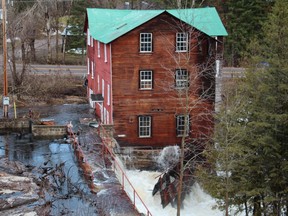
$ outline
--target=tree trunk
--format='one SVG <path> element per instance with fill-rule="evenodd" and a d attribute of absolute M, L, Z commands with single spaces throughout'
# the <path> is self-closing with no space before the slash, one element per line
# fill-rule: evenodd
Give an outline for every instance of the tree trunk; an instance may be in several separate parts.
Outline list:
<path fill-rule="evenodd" d="M 66 45 L 67 35 L 67 31 L 65 31 L 65 35 L 62 40 L 63 45 L 62 52 L 63 52 L 62 57 L 63 64 L 65 64 L 65 59 Z M 67 29 L 67 26 L 66 27 Z"/>
<path fill-rule="evenodd" d="M 21 40 L 21 59 L 23 62 L 26 57 L 25 52 L 25 45 L 24 41 Z"/>
<path fill-rule="evenodd" d="M 229 216 L 229 197 L 228 192 L 226 189 L 225 198 L 225 216 Z"/>
<path fill-rule="evenodd" d="M 56 21 L 56 62 L 58 63 L 59 49 L 59 43 L 58 39 L 59 41 L 59 35 L 58 33 L 59 29 L 59 25 L 58 27 L 59 23 L 60 22 Z M 59 18 L 55 19 L 58 20 L 58 19 Z"/>
<path fill-rule="evenodd" d="M 245 195 L 245 203 L 244 201 L 245 209 L 245 215 L 248 216 L 249 216 L 248 213 L 248 209 L 246 197 Z"/>
<path fill-rule="evenodd" d="M 253 212 L 253 216 L 261 216 L 261 208 L 260 203 L 259 196 L 255 196 L 253 202 L 254 200 Z"/>
<path fill-rule="evenodd" d="M 31 52 L 30 55 L 30 61 L 35 62 L 36 60 L 36 56 L 35 43 L 35 39 L 31 39 L 29 45 L 31 51 L 29 52 Z"/>
<path fill-rule="evenodd" d="M 13 40 L 11 40 L 11 59 L 10 63 L 12 64 L 12 76 L 14 87 L 17 87 L 18 80 L 16 68 L 16 63 L 15 48 L 15 41 Z"/>
<path fill-rule="evenodd" d="M 59 33 L 58 35 L 59 27 L 59 15 L 57 14 L 56 18 L 55 16 L 56 22 L 56 60 L 57 64 L 58 62 L 59 49 L 58 48 L 59 44 L 58 39 L 59 41 Z M 56 1 L 56 9 L 58 12 L 58 5 Z"/>
<path fill-rule="evenodd" d="M 48 12 L 48 8 L 46 8 L 45 19 L 46 17 L 46 25 L 47 41 L 47 48 L 48 52 L 47 57 L 47 62 L 48 64 L 51 63 L 51 53 L 52 55 L 51 48 L 51 19 Z"/>
<path fill-rule="evenodd" d="M 177 0 L 177 8 L 180 9 L 181 9 L 181 0 Z"/>
<path fill-rule="evenodd" d="M 21 56 L 22 64 L 22 68 L 21 72 L 20 77 L 18 75 L 18 81 L 17 86 L 21 86 L 23 82 L 25 76 L 27 63 L 28 63 L 28 56 L 26 54 L 25 46 L 25 42 L 23 41 L 21 41 Z"/>
<path fill-rule="evenodd" d="M 184 133 L 181 140 L 180 153 L 180 159 L 179 157 L 180 162 L 180 166 L 179 181 L 177 199 L 177 216 L 180 216 L 181 212 L 182 199 L 183 183 L 184 172 L 185 168 L 184 166 L 185 150 L 185 144 L 186 134 L 188 134 L 189 122 L 189 96 L 189 87 L 186 87 L 185 92 L 185 114 L 184 129 Z"/>
<path fill-rule="evenodd" d="M 180 166 L 179 181 L 177 197 L 177 216 L 180 216 L 181 212 L 182 198 L 183 182 L 184 166 L 184 155 L 185 139 L 185 135 L 183 135 L 183 137 L 181 141 L 180 154 Z"/>

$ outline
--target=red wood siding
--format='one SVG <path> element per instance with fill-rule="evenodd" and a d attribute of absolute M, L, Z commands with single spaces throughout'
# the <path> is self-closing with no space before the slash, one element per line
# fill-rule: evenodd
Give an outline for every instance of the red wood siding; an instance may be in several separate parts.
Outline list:
<path fill-rule="evenodd" d="M 89 46 L 88 47 L 88 56 L 90 60 L 91 64 L 94 64 L 94 77 L 92 80 L 92 67 L 90 64 L 90 72 L 88 78 L 88 87 L 92 90 L 94 94 L 102 94 L 104 97 L 103 106 L 103 110 L 101 110 L 99 104 L 95 104 L 95 112 L 99 118 L 103 120 L 103 124 L 113 124 L 112 113 L 111 90 L 112 85 L 111 82 L 112 78 L 111 77 L 111 61 L 110 44 L 106 45 L 106 49 L 107 61 L 105 61 L 105 54 L 104 47 L 105 49 L 105 44 L 99 42 L 100 46 L 100 58 L 98 55 L 98 42 L 94 40 L 93 41 L 93 47 Z M 110 121 L 106 121 L 104 117 L 103 116 L 105 115 L 104 110 L 106 110 L 109 114 L 110 115 L 106 118 Z M 110 95 L 108 98 L 108 84 L 110 87 Z M 110 102 L 108 105 L 108 100 L 110 97 Z M 104 80 L 104 89 L 103 86 L 103 81 L 101 80 Z M 98 78 L 99 80 L 99 85 L 98 82 Z"/>
<path fill-rule="evenodd" d="M 161 147 L 171 145 L 179 144 L 181 139 L 176 136 L 176 114 L 183 114 L 183 106 L 179 103 L 179 99 L 175 93 L 174 88 L 168 90 L 168 86 L 174 87 L 174 73 L 176 68 L 187 68 L 190 73 L 197 74 L 198 70 L 195 65 L 207 59 L 208 36 L 201 35 L 201 41 L 202 47 L 197 46 L 200 41 L 193 38 L 190 45 L 190 56 L 188 61 L 184 56 L 184 52 L 181 61 L 177 62 L 172 58 L 175 54 L 175 44 L 176 32 L 182 30 L 178 30 L 174 20 L 168 15 L 164 13 L 160 16 L 150 21 L 116 40 L 112 44 L 112 55 L 113 113 L 115 137 L 122 146 L 148 146 Z M 208 134 L 213 125 L 211 115 L 214 105 L 212 100 L 204 100 L 200 103 L 197 99 L 198 97 L 200 80 L 196 79 L 191 86 L 191 92 L 196 92 L 190 99 L 198 102 L 197 106 L 194 106 L 190 114 L 192 121 L 192 137 L 203 137 Z M 152 136 L 149 138 L 138 138 L 138 115 L 150 115 L 152 118 Z M 139 90 L 139 70 L 149 70 L 153 70 L 153 90 Z M 153 53 L 139 53 L 139 37 L 140 33 L 153 33 Z M 207 85 L 211 84 L 214 80 L 206 79 Z M 200 34 L 196 30 L 194 34 Z"/>

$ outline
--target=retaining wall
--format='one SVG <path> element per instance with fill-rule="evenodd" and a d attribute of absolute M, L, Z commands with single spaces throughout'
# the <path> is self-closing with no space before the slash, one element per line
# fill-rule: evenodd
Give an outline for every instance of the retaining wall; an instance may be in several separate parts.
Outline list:
<path fill-rule="evenodd" d="M 29 127 L 29 120 L 27 119 L 0 119 L 0 129 L 28 129 Z"/>
<path fill-rule="evenodd" d="M 32 132 L 33 136 L 42 136 L 40 137 L 49 136 L 65 136 L 67 134 L 66 129 L 67 128 L 66 125 L 33 125 L 32 128 Z"/>

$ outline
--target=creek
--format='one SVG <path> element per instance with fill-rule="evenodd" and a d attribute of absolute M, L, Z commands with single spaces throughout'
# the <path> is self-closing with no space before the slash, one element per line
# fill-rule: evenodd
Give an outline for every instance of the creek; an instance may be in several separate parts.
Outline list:
<path fill-rule="evenodd" d="M 17 132 L 7 131 L 1 133 L 0 138 L 0 158 L 5 158 L 11 161 L 17 161 L 24 165 L 30 172 L 38 184 L 43 186 L 44 190 L 40 190 L 38 200 L 27 205 L 26 208 L 31 209 L 49 204 L 48 215 L 54 216 L 63 215 L 87 215 L 91 216 L 106 215 L 108 216 L 119 215 L 138 215 L 128 199 L 111 168 L 105 165 L 100 153 L 99 139 L 95 130 L 87 125 L 81 125 L 79 120 L 85 118 L 89 118 L 93 117 L 93 112 L 87 104 L 66 104 L 68 105 L 43 106 L 28 108 L 18 109 L 18 116 L 26 116 L 30 109 L 41 118 L 49 119 L 53 119 L 57 125 L 65 125 L 70 121 L 73 125 L 73 130 L 77 131 L 81 130 L 79 137 L 83 149 L 87 150 L 93 160 L 93 172 L 95 176 L 94 182 L 100 190 L 97 194 L 91 192 L 83 176 L 82 170 L 78 167 L 78 163 L 71 146 L 66 139 L 55 139 L 51 137 L 36 139 L 24 134 L 21 139 L 17 138 Z M 15 211 L 6 213 L 3 211 L 0 215 L 17 215 Z M 0 171 L 7 171 L 2 165 Z M 41 216 L 46 214 L 39 213 Z"/>

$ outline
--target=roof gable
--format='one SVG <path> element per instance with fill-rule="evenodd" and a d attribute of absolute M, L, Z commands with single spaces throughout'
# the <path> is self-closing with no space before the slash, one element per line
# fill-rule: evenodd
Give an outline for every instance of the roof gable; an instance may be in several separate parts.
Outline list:
<path fill-rule="evenodd" d="M 227 34 L 226 30 L 221 21 L 215 8 L 205 8 L 191 9 L 169 10 L 128 10 L 110 9 L 88 8 L 87 10 L 88 24 L 90 33 L 93 38 L 107 44 L 137 27 L 158 16 L 166 11 L 173 16 L 185 22 L 194 27 L 200 31 L 210 36 L 226 36 Z"/>

